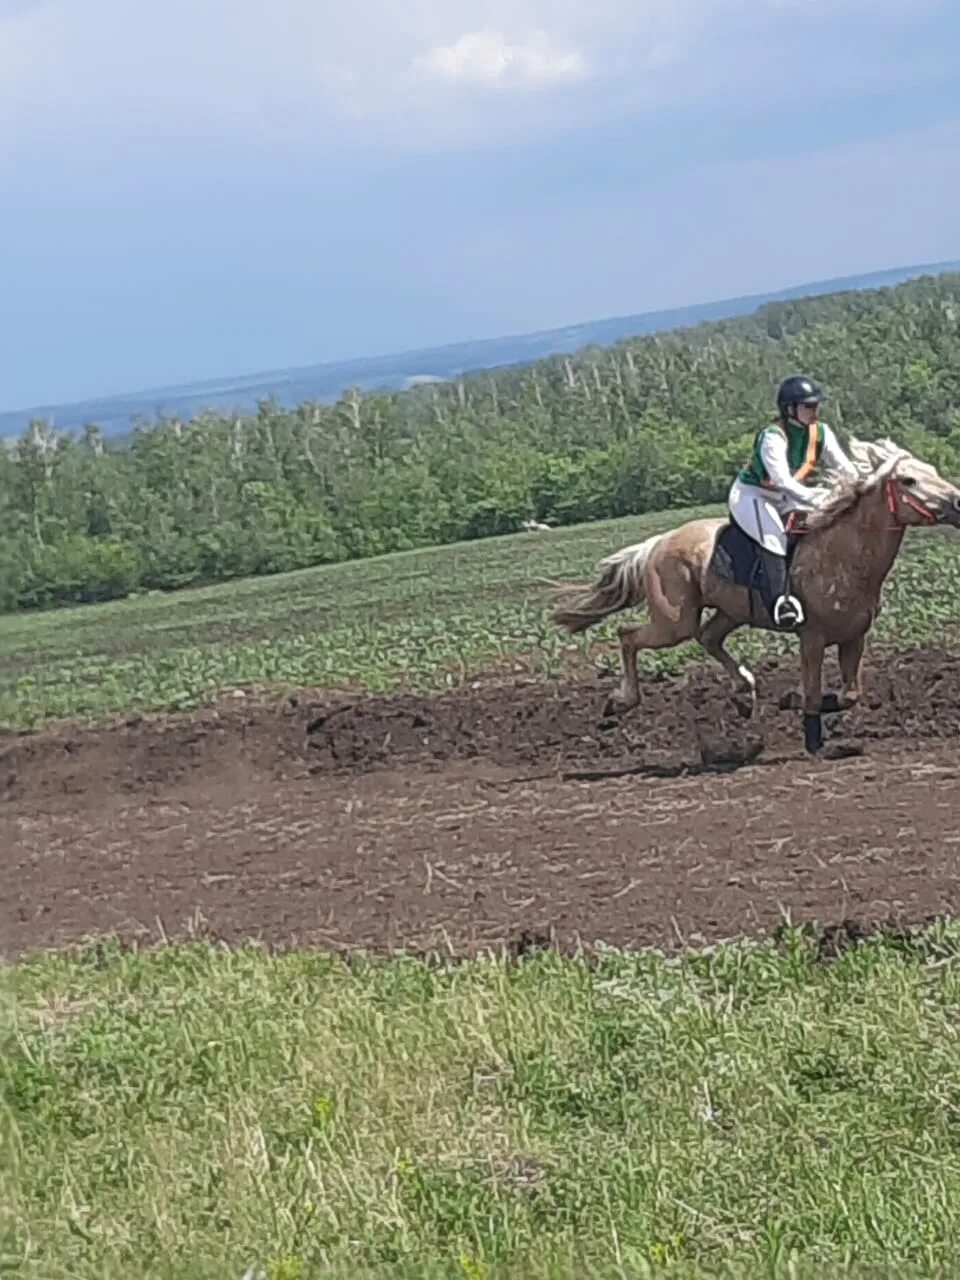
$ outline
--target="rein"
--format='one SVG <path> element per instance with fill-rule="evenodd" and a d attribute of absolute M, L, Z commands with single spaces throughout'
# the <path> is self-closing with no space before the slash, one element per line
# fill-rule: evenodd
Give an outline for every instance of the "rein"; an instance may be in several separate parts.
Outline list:
<path fill-rule="evenodd" d="M 887 526 L 863 526 L 863 528 L 884 531 L 905 531 L 908 526 L 896 519 L 896 494 L 893 477 L 889 476 L 885 482 L 886 505 L 895 522 Z M 937 523 L 937 518 L 927 507 L 901 488 L 900 495 L 905 504 L 920 514 L 928 525 Z M 804 513 L 799 511 L 791 511 L 787 518 L 785 529 L 788 534 L 796 536 L 816 531 L 802 525 L 800 520 Z"/>

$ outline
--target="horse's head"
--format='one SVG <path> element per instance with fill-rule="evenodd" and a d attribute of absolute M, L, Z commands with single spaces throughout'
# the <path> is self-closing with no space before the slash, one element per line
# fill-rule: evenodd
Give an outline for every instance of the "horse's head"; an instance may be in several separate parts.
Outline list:
<path fill-rule="evenodd" d="M 936 467 L 918 459 L 907 450 L 888 439 L 870 442 L 852 440 L 849 454 L 864 476 L 861 483 L 865 489 L 878 489 L 883 491 L 889 509 L 896 523 L 904 526 L 941 523 L 960 528 L 960 489 L 940 475 Z"/>

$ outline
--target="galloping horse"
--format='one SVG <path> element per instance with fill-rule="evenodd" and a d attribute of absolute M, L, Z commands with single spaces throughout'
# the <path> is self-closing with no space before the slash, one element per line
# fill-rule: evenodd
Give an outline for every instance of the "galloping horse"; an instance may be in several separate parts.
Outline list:
<path fill-rule="evenodd" d="M 881 589 L 897 557 L 907 526 L 944 524 L 960 528 L 960 490 L 939 475 L 938 471 L 889 440 L 850 443 L 850 455 L 862 473 L 857 479 L 843 478 L 830 488 L 795 533 L 790 573 L 793 593 L 801 598 L 806 619 L 799 629 L 803 687 L 802 702 L 806 750 L 814 754 L 823 746 L 822 711 L 848 709 L 861 698 L 861 666 L 865 639 L 880 610 Z M 727 518 L 696 519 L 621 550 L 601 561 L 601 574 L 582 599 L 552 612 L 554 622 L 571 633 L 579 633 L 617 612 L 646 603 L 651 620 L 646 625 L 623 627 L 619 633 L 623 683 L 607 704 L 607 713 L 630 710 L 640 701 L 636 657 L 640 649 L 670 648 L 693 638 L 732 675 L 738 689 L 749 693 L 751 715 L 756 707 L 756 677 L 724 648 L 725 639 L 742 625 L 772 630 L 772 621 L 752 589 L 756 567 L 754 544 Z M 840 699 L 822 699 L 822 665 L 825 648 L 836 644 L 843 687 Z M 709 608 L 716 610 L 704 623 L 700 614 Z"/>

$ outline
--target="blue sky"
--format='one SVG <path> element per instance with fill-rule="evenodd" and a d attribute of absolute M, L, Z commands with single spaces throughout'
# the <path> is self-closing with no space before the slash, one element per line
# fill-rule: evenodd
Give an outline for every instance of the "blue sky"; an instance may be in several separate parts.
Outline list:
<path fill-rule="evenodd" d="M 533 329 L 723 297 L 908 263 L 960 258 L 960 5 L 950 0 L 433 0 L 215 0 L 0 0 L 0 407 L 11 408 Z"/>

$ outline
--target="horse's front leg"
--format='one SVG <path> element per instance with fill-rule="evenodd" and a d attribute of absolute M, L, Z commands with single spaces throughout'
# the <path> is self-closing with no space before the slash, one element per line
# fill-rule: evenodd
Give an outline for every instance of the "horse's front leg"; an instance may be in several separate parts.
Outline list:
<path fill-rule="evenodd" d="M 861 669 L 866 637 L 864 633 L 852 640 L 838 646 L 838 661 L 840 669 L 842 684 L 840 703 L 840 709 L 848 709 L 858 704 L 862 696 Z"/>
<path fill-rule="evenodd" d="M 805 632 L 801 637 L 801 657 L 803 688 L 803 714 L 805 749 L 813 755 L 823 747 L 822 707 L 822 668 L 825 645 L 822 637 L 818 633 Z"/>

